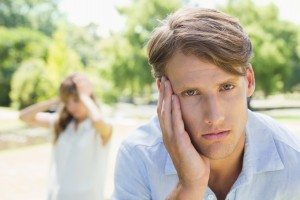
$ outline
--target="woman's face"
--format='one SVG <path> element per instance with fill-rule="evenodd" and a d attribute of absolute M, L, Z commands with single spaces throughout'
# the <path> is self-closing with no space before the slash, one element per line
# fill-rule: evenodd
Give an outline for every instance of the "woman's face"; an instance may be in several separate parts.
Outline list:
<path fill-rule="evenodd" d="M 80 100 L 79 98 L 74 96 L 70 96 L 67 100 L 66 104 L 66 108 L 69 113 L 78 121 L 82 121 L 83 120 L 88 116 L 88 112 L 86 107 L 84 105 Z"/>

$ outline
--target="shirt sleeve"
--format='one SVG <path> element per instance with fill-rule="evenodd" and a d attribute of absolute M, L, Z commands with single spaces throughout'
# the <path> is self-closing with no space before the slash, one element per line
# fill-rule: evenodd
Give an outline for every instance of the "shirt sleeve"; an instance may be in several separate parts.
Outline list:
<path fill-rule="evenodd" d="M 114 183 L 115 187 L 114 186 L 113 200 L 151 200 L 150 190 L 147 182 L 146 175 L 146 167 L 138 156 L 138 152 L 134 152 L 134 149 L 129 149 L 122 145 L 121 146 L 118 153 L 117 158 L 115 169 Z"/>

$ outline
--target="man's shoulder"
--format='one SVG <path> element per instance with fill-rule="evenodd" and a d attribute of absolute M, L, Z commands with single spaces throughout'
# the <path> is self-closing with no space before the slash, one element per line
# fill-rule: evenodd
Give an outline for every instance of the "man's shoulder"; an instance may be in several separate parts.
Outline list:
<path fill-rule="evenodd" d="M 258 113 L 252 112 L 252 117 L 254 117 L 256 123 L 252 125 L 255 125 L 260 126 L 262 131 L 264 131 L 260 134 L 264 134 L 267 132 L 271 134 L 273 138 L 276 145 L 278 151 L 282 156 L 286 158 L 291 157 L 297 158 L 297 159 L 300 164 L 300 137 L 295 134 L 297 133 L 292 133 L 289 129 L 272 118 L 266 115 Z"/>
<path fill-rule="evenodd" d="M 161 131 L 159 123 L 158 118 L 157 116 L 154 116 L 149 122 L 139 127 L 134 131 L 122 142 L 122 146 L 130 149 L 138 147 L 141 147 L 150 148 L 157 145 L 162 143 L 162 138 Z"/>

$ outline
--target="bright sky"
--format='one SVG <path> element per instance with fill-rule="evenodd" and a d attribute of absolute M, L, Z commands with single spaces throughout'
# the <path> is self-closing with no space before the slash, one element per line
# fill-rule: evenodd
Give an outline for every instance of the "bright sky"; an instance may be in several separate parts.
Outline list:
<path fill-rule="evenodd" d="M 123 5 L 129 2 L 131 0 L 62 0 L 59 6 L 62 11 L 66 12 L 68 17 L 70 21 L 78 25 L 83 26 L 88 24 L 92 22 L 98 24 L 100 27 L 100 35 L 107 35 L 110 30 L 117 31 L 122 29 L 124 25 L 124 22 L 121 16 L 119 16 L 117 11 L 113 6 Z M 292 21 L 300 25 L 300 0 L 255 0 L 258 4 L 265 4 L 269 2 L 274 2 L 279 8 L 281 18 Z M 202 7 L 208 7 L 213 8 L 217 5 L 224 4 L 227 0 L 190 0 L 190 2 L 198 3 Z"/>

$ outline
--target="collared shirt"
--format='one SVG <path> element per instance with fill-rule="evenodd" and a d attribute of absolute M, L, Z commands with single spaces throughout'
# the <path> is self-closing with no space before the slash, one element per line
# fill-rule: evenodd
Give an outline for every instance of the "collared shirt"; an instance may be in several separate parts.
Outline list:
<path fill-rule="evenodd" d="M 60 135 L 57 142 L 54 144 L 52 156 L 52 161 L 50 169 L 50 180 L 48 194 L 48 200 L 104 200 L 103 193 L 106 174 L 107 160 L 109 148 L 109 143 L 104 146 L 102 144 L 101 138 L 94 128 L 91 121 L 88 117 L 87 119 L 78 124 L 77 130 L 75 127 L 75 122 L 71 121 L 66 128 Z"/>
<path fill-rule="evenodd" d="M 300 200 L 300 140 L 268 116 L 248 111 L 248 119 L 246 127 L 246 138 L 242 171 L 227 195 L 226 200 L 231 200 L 235 199 L 242 200 Z M 163 200 L 171 193 L 178 183 L 178 178 L 176 170 L 162 140 L 161 130 L 159 125 L 158 118 L 154 117 L 149 123 L 141 127 L 124 141 L 119 150 L 115 171 L 115 185 L 113 197 L 114 200 Z M 208 186 L 204 196 L 204 200 L 210 200 L 217 199 L 216 196 Z"/>

